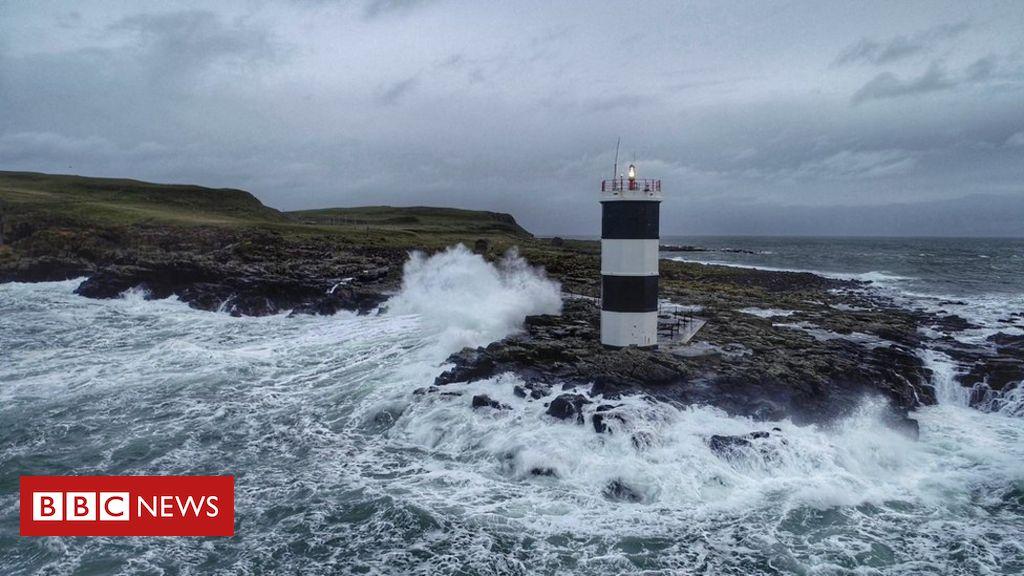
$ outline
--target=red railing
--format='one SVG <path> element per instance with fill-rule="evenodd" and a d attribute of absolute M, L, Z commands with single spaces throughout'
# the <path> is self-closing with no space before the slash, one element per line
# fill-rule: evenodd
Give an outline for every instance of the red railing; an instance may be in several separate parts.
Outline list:
<path fill-rule="evenodd" d="M 618 179 L 603 180 L 601 188 L 602 192 L 617 192 L 632 191 L 655 192 L 661 192 L 661 183 L 660 179 L 639 179 L 617 178 Z"/>

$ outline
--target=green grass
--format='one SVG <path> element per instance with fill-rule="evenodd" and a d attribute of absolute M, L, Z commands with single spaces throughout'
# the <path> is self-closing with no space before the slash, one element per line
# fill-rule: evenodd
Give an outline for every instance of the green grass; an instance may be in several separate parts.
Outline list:
<path fill-rule="evenodd" d="M 496 248 L 531 241 L 532 236 L 508 214 L 447 208 L 375 206 L 282 212 L 264 205 L 253 194 L 237 189 L 215 189 L 190 185 L 158 184 L 132 180 L 0 171 L 0 203 L 6 210 L 9 230 L 20 223 L 27 223 L 36 229 L 62 229 L 78 233 L 102 230 L 129 230 L 139 226 L 204 227 L 272 230 L 286 237 L 298 239 L 321 238 L 342 246 L 389 247 L 434 249 L 457 242 L 471 243 L 483 238 Z"/>
<path fill-rule="evenodd" d="M 517 224 L 510 215 L 501 213 L 447 208 L 417 206 L 413 207 L 370 206 L 366 207 L 334 208 L 291 212 L 287 215 L 300 222 L 315 225 L 327 225 L 354 228 L 370 228 L 425 233 L 476 232 L 482 234 L 509 234 L 515 236 L 530 237 L 529 233 Z"/>
<path fill-rule="evenodd" d="M 265 206 L 248 192 L 234 189 L 214 189 L 189 185 L 157 184 L 125 179 L 93 178 L 23 172 L 0 172 L 0 199 L 6 203 L 10 212 L 28 214 L 42 218 L 58 218 L 97 224 L 131 224 L 143 222 L 160 222 L 184 224 L 221 224 L 286 221 L 287 217 L 280 212 Z"/>

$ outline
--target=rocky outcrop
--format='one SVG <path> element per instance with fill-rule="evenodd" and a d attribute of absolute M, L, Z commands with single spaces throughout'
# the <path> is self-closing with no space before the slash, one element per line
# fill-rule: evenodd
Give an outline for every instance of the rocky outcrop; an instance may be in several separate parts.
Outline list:
<path fill-rule="evenodd" d="M 62 281 L 86 276 L 94 272 L 96 267 L 86 260 L 78 258 L 51 256 L 24 257 L 10 265 L 0 269 L 0 283 L 9 282 L 41 282 Z"/>
<path fill-rule="evenodd" d="M 1000 396 L 1003 392 L 1024 385 L 1024 336 L 1000 332 L 986 338 L 987 347 L 972 347 L 957 341 L 947 342 L 943 350 L 964 368 L 964 372 L 959 378 L 961 384 L 971 388 L 970 402 L 972 406 L 984 406 Z"/>
<path fill-rule="evenodd" d="M 573 419 L 579 424 L 583 424 L 584 420 L 582 409 L 584 405 L 592 403 L 591 401 L 581 394 L 562 394 L 553 399 L 549 404 L 546 412 L 548 415 L 562 420 Z"/>
<path fill-rule="evenodd" d="M 598 307 L 591 301 L 577 299 L 566 301 L 562 315 L 527 317 L 524 332 L 480 348 L 463 350 L 447 359 L 454 366 L 437 377 L 434 384 L 438 389 L 453 383 L 485 379 L 509 371 L 524 379 L 527 387 L 556 384 L 568 388 L 588 386 L 590 393 L 609 399 L 640 392 L 656 399 L 682 404 L 707 404 L 737 414 L 762 419 L 789 417 L 798 422 L 819 422 L 846 414 L 859 405 L 866 394 L 887 398 L 893 409 L 892 421 L 902 428 L 915 426 L 906 422 L 906 410 L 923 403 L 934 402 L 928 372 L 912 348 L 897 344 L 867 346 L 843 339 L 820 341 L 796 331 L 768 328 L 772 337 L 759 345 L 757 335 L 764 325 L 753 325 L 746 345 L 754 344 L 751 353 L 726 357 L 720 354 L 684 355 L 667 345 L 654 352 L 632 348 L 612 350 L 601 347 L 598 336 Z M 570 391 L 553 398 L 547 410 L 552 417 L 583 423 L 583 406 L 589 402 L 585 396 Z M 597 432 L 607 432 L 612 404 L 595 411 L 594 427 Z M 732 326 L 733 336 L 744 342 L 736 326 Z M 521 386 L 519 394 L 525 397 L 527 390 Z"/>
<path fill-rule="evenodd" d="M 509 410 L 510 407 L 492 399 L 486 395 L 475 395 L 471 401 L 471 406 L 473 409 L 484 408 L 490 408 L 498 410 Z"/>
<path fill-rule="evenodd" d="M 223 310 L 233 315 L 260 316 L 291 310 L 297 314 L 333 314 L 342 309 L 365 313 L 377 307 L 387 297 L 379 291 L 332 284 L 331 280 L 299 272 L 286 274 L 272 272 L 259 265 L 217 265 L 192 259 L 174 259 L 130 265 L 115 265 L 106 267 L 93 274 L 75 290 L 78 295 L 93 298 L 114 298 L 132 288 L 143 289 L 147 298 L 160 299 L 175 295 L 195 308 L 206 310 Z"/>

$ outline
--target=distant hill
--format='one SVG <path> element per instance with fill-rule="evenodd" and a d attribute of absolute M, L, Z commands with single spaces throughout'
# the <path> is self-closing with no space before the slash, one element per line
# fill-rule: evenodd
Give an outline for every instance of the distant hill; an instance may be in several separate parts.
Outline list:
<path fill-rule="evenodd" d="M 217 189 L 191 185 L 161 184 L 130 180 L 23 172 L 0 171 L 0 205 L 5 205 L 9 221 L 30 221 L 35 229 L 40 225 L 106 227 L 139 224 L 238 226 L 266 227 L 287 234 L 317 234 L 346 237 L 353 241 L 369 240 L 416 244 L 427 239 L 447 240 L 454 236 L 470 239 L 473 235 L 518 238 L 533 237 L 508 214 L 450 208 L 374 206 L 282 212 L 266 206 L 250 193 L 239 189 Z"/>
<path fill-rule="evenodd" d="M 503 233 L 527 237 L 533 236 L 518 224 L 511 215 L 503 213 L 446 208 L 417 206 L 413 207 L 371 206 L 367 207 L 334 208 L 288 212 L 289 217 L 308 224 L 323 224 L 349 226 L 366 226 L 376 228 L 390 228 L 428 232 L 433 231 L 440 233 L 463 232 L 477 232 L 482 234 Z"/>
<path fill-rule="evenodd" d="M 16 211 L 48 219 L 58 217 L 101 223 L 127 224 L 145 221 L 191 224 L 221 224 L 245 221 L 283 221 L 287 218 L 280 212 L 264 205 L 250 193 L 235 189 L 213 189 L 190 185 L 158 184 L 126 179 L 95 178 L 67 175 L 55 175 L 27 172 L 0 172 L 0 198 Z"/>

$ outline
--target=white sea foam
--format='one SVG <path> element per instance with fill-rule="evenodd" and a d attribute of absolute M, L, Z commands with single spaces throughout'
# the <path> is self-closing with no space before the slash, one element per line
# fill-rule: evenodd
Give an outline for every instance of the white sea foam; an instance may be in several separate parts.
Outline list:
<path fill-rule="evenodd" d="M 956 362 L 948 355 L 940 351 L 929 349 L 921 350 L 921 356 L 925 366 L 932 371 L 931 383 L 935 391 L 936 399 L 940 404 L 967 407 L 970 399 L 970 390 L 959 383 L 960 369 Z"/>
<path fill-rule="evenodd" d="M 741 264 L 733 262 L 714 260 L 699 260 L 682 257 L 671 257 L 670 260 L 682 262 L 738 268 L 782 272 L 809 273 L 828 278 L 843 280 L 855 280 L 882 284 L 911 279 L 908 277 L 902 276 L 883 271 L 872 271 L 860 273 L 849 273 L 811 269 L 789 268 Z"/>
<path fill-rule="evenodd" d="M 748 307 L 737 310 L 740 311 L 739 312 L 750 315 L 756 316 L 761 318 L 782 317 L 792 316 L 796 311 L 790 310 L 770 308 Z"/>

